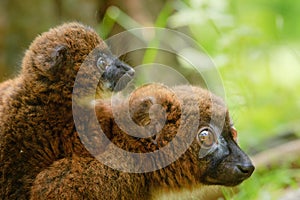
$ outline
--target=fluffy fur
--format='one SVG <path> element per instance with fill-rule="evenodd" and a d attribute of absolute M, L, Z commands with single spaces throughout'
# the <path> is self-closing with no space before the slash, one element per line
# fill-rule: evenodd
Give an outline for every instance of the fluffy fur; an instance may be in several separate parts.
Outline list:
<path fill-rule="evenodd" d="M 74 154 L 82 156 L 90 155 L 82 144 L 75 130 L 74 122 L 72 114 L 72 94 L 74 82 L 79 68 L 88 59 L 87 65 L 91 64 L 96 65 L 97 54 L 103 55 L 103 51 L 108 52 L 107 46 L 92 28 L 83 25 L 78 23 L 67 23 L 52 29 L 42 34 L 35 39 L 26 52 L 22 62 L 22 69 L 19 75 L 15 78 L 4 82 L 0 86 L 0 199 L 28 199 L 30 188 L 34 179 L 39 172 L 61 158 L 70 157 Z M 96 81 L 95 77 L 87 75 L 95 73 L 98 67 L 89 67 L 86 72 L 87 76 L 84 77 L 80 80 L 82 84 L 88 85 Z M 101 95 L 103 81 L 110 81 L 109 79 L 114 78 L 114 74 L 105 71 L 107 78 L 99 83 L 98 91 Z M 82 92 L 87 94 L 91 91 L 85 91 L 83 87 Z M 118 69 L 123 65 L 118 61 Z M 111 67 L 103 67 L 106 69 L 111 69 Z M 92 56 L 88 55 L 93 52 Z"/>
<path fill-rule="evenodd" d="M 38 174 L 31 191 L 31 199 L 57 198 L 68 199 L 151 199 L 157 190 L 168 190 L 193 187 L 204 183 L 209 184 L 236 185 L 251 175 L 252 171 L 246 174 L 237 173 L 222 162 L 236 163 L 244 160 L 247 164 L 252 165 L 247 157 L 243 158 L 244 154 L 235 154 L 237 146 L 233 141 L 232 127 L 226 107 L 221 99 L 200 88 L 183 86 L 174 88 L 170 90 L 160 85 L 149 85 L 136 90 L 131 96 L 129 100 L 131 120 L 141 126 L 149 126 L 151 130 L 158 131 L 154 136 L 143 138 L 134 137 L 128 134 L 137 131 L 137 126 L 128 127 L 128 132 L 121 131 L 122 125 L 116 123 L 115 118 L 122 117 L 125 126 L 131 122 L 127 121 L 127 111 L 126 102 L 115 107 L 111 105 L 100 102 L 96 105 L 96 113 L 102 128 L 112 143 L 105 146 L 105 150 L 93 156 L 105 158 L 116 163 L 120 166 L 140 168 L 146 165 L 157 167 L 158 170 L 145 173 L 131 173 L 115 170 L 103 164 L 93 157 L 81 157 L 75 156 L 57 161 L 47 169 Z M 178 147 L 186 146 L 187 150 L 174 162 L 162 169 L 156 161 L 149 162 L 142 157 L 133 161 L 133 167 L 129 164 L 131 160 L 124 154 L 114 153 L 115 145 L 128 152 L 143 153 L 155 152 L 172 142 Z M 225 116 L 225 120 L 220 140 L 220 146 L 223 142 L 229 146 L 223 147 L 233 152 L 224 155 L 221 146 L 203 158 L 199 157 L 200 145 L 196 138 L 197 133 L 200 128 L 215 123 L 221 123 Z M 170 151 L 168 155 L 159 159 L 167 160 L 179 152 Z M 166 123 L 161 130 L 158 126 L 160 119 L 166 119 Z M 191 145 L 186 143 L 185 136 L 189 136 L 193 139 Z M 224 168 L 213 179 L 214 173 L 218 173 L 219 167 Z M 181 110 L 183 104 L 187 105 L 186 112 Z M 183 134 L 178 139 L 174 139 L 177 134 Z M 160 109 L 152 106 L 156 104 L 161 105 Z M 215 119 L 211 120 L 212 113 L 214 113 Z M 151 115 L 155 113 L 157 121 Z M 208 183 L 208 177 L 212 182 Z M 214 184 L 214 180 L 220 181 Z M 112 109 L 117 110 L 115 114 Z M 191 121 L 198 119 L 195 123 Z M 211 168 L 215 169 L 211 173 Z"/>

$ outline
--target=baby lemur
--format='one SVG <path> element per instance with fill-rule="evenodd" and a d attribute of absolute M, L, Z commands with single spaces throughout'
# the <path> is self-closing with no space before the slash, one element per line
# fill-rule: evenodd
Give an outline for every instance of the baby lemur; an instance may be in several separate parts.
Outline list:
<path fill-rule="evenodd" d="M 96 104 L 95 112 L 104 133 L 112 142 L 106 146 L 106 151 L 94 154 L 95 158 L 74 156 L 56 161 L 48 168 L 38 174 L 31 191 L 31 200 L 47 198 L 52 199 L 60 198 L 65 199 L 111 199 L 116 200 L 120 199 L 127 200 L 152 199 L 157 195 L 158 191 L 169 191 L 185 188 L 191 188 L 205 184 L 210 185 L 236 186 L 252 175 L 254 167 L 250 159 L 239 147 L 236 140 L 236 132 L 230 119 L 228 111 L 222 99 L 199 87 L 179 86 L 170 89 L 162 85 L 150 84 L 137 89 L 130 96 L 129 100 L 117 105 L 110 103 L 105 104 L 100 101 Z M 146 131 L 151 132 L 148 138 L 139 127 L 147 127 Z M 117 122 L 117 118 L 121 119 L 121 124 Z M 130 123 L 134 120 L 135 126 Z M 165 122 L 161 127 L 160 122 Z"/>
<path fill-rule="evenodd" d="M 100 97 L 103 90 L 121 90 L 134 75 L 134 70 L 111 54 L 105 43 L 92 28 L 78 23 L 67 23 L 43 33 L 35 39 L 26 52 L 22 62 L 22 69 L 18 76 L 1 84 L 0 89 L 0 199 L 29 199 L 29 190 L 36 175 L 55 161 L 62 158 L 88 153 L 81 143 L 75 129 L 72 111 L 72 92 L 76 76 L 82 65 L 86 67 L 83 75 L 76 82 L 85 86 L 97 82 L 97 91 L 91 91 L 86 87 L 82 87 L 80 92 L 87 95 L 92 95 Z"/>

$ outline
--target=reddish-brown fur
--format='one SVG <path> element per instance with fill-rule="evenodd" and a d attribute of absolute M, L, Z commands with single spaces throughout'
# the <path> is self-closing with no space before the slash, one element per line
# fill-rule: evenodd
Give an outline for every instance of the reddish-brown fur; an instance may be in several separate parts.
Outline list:
<path fill-rule="evenodd" d="M 96 105 L 97 118 L 106 136 L 110 139 L 111 143 L 104 142 L 97 136 L 98 132 L 89 131 L 91 138 L 80 138 L 76 131 L 72 109 L 72 90 L 76 74 L 80 66 L 90 52 L 97 46 L 101 49 L 108 48 L 93 30 L 77 23 L 71 23 L 52 29 L 38 37 L 32 44 L 26 53 L 22 65 L 22 71 L 19 76 L 0 85 L 0 199 L 7 199 L 114 199 L 150 199 L 155 190 L 189 187 L 202 183 L 202 177 L 207 171 L 210 160 L 206 157 L 199 159 L 198 155 L 200 148 L 198 142 L 194 139 L 200 127 L 207 126 L 211 123 L 211 115 L 215 116 L 213 123 L 219 123 L 223 130 L 222 135 L 228 142 L 232 143 L 231 126 L 227 110 L 222 100 L 205 90 L 195 87 L 190 88 L 186 86 L 173 88 L 173 92 L 160 85 L 151 85 L 142 87 L 132 94 L 130 101 L 130 112 L 133 119 L 124 119 L 125 126 L 131 120 L 142 126 L 150 126 L 151 130 L 159 130 L 157 125 L 164 117 L 164 112 L 158 112 L 157 119 L 151 119 L 149 108 L 154 104 L 160 104 L 167 114 L 167 121 L 157 136 L 143 139 L 127 135 L 137 130 L 136 126 L 130 126 L 127 133 L 121 130 L 111 111 L 116 110 L 121 119 L 127 111 L 124 103 L 115 107 L 101 100 Z M 143 158 L 134 160 L 134 165 L 128 165 L 129 158 L 122 154 L 114 154 L 114 145 L 128 152 L 143 153 L 155 152 L 171 142 L 177 147 L 187 147 L 187 151 L 172 163 L 162 169 L 156 162 L 148 162 Z M 124 167 L 134 168 L 153 167 L 160 170 L 143 173 L 129 173 L 116 170 L 101 163 L 95 158 L 101 157 L 114 162 Z M 179 134 L 193 137 L 193 141 L 190 146 L 184 139 L 173 140 Z M 82 141 L 96 145 L 91 147 L 90 152 L 82 145 Z M 175 152 L 170 151 L 162 160 L 177 156 Z M 81 82 L 89 84 L 96 80 L 82 77 Z M 80 118 L 88 121 L 94 113 L 92 112 Z M 187 105 L 187 114 L 182 112 L 182 105 Z M 66 56 L 62 60 L 59 52 Z M 224 127 L 221 121 L 225 118 Z M 97 130 L 90 126 L 91 130 Z"/>
<path fill-rule="evenodd" d="M 170 165 L 156 171 L 145 173 L 129 173 L 116 170 L 106 166 L 94 158 L 88 157 L 81 157 L 75 156 L 57 161 L 47 169 L 40 173 L 35 180 L 31 193 L 31 199 L 57 198 L 68 199 L 151 199 L 156 190 L 166 190 L 192 187 L 201 184 L 201 176 L 204 174 L 207 167 L 205 158 L 199 160 L 198 153 L 200 148 L 198 143 L 195 139 L 189 147 L 186 152 Z M 167 121 L 165 125 L 158 135 L 155 143 L 153 138 L 148 138 L 142 139 L 133 137 L 122 131 L 116 123 L 111 109 L 117 109 L 117 114 L 122 117 L 126 115 L 126 103 L 115 107 L 100 101 L 96 107 L 97 116 L 102 127 L 110 127 L 109 131 L 104 131 L 114 144 L 127 151 L 145 153 L 155 151 L 166 145 L 174 139 L 174 136 L 180 132 L 179 126 L 185 126 L 192 120 L 201 116 L 200 121 L 198 119 L 196 128 L 210 124 L 211 113 L 215 113 L 216 120 L 221 120 L 225 116 L 224 132 L 230 133 L 230 122 L 226 107 L 221 99 L 200 88 L 184 86 L 173 88 L 176 94 L 164 87 L 159 85 L 148 85 L 139 89 L 131 95 L 130 102 L 130 107 L 131 115 L 136 123 L 144 126 L 150 124 L 149 109 L 153 103 L 161 105 L 166 110 L 167 116 Z M 110 159 L 122 166 L 126 166 L 129 158 L 121 154 L 114 154 L 114 149 L 112 144 L 108 144 L 105 151 L 98 154 L 105 158 Z M 127 166 L 137 168 L 150 163 L 142 159 L 136 161 L 134 166 Z M 182 101 L 190 109 L 187 116 L 183 116 L 181 111 Z M 183 129 L 183 134 L 188 135 L 195 136 L 192 127 L 185 127 L 188 129 Z M 187 145 L 184 140 L 178 140 L 176 144 L 178 148 Z M 193 108 L 191 103 L 195 103 L 199 110 Z M 128 127 L 131 131 L 135 131 L 135 127 Z M 214 108 L 211 106 L 214 101 Z M 181 103 L 178 99 L 182 99 Z"/>
<path fill-rule="evenodd" d="M 36 175 L 43 169 L 49 166 L 56 160 L 63 158 L 72 156 L 72 154 L 85 155 L 89 155 L 81 143 L 75 130 L 72 113 L 72 90 L 76 74 L 81 65 L 90 52 L 96 48 L 104 49 L 108 48 L 94 30 L 89 27 L 76 23 L 69 23 L 49 30 L 36 38 L 26 52 L 22 64 L 22 71 L 16 78 L 5 82 L 0 85 L 0 199 L 28 199 L 31 185 Z"/>

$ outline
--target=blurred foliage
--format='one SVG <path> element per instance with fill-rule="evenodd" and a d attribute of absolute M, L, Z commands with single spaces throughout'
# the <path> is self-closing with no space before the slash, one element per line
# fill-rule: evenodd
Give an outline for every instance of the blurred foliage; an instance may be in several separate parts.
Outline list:
<path fill-rule="evenodd" d="M 125 1 L 117 0 L 76 0 L 72 1 L 52 0 L 29 0 L 25 3 L 18 0 L 2 0 L 0 6 L 0 81 L 16 73 L 24 51 L 36 35 L 61 22 L 77 20 L 96 27 L 102 37 L 106 38 L 123 30 L 146 26 L 154 26 L 170 28 L 184 32 L 200 44 L 215 63 L 223 80 L 226 93 L 227 102 L 237 129 L 240 130 L 239 139 L 241 146 L 245 149 L 255 146 L 263 146 L 268 139 L 287 132 L 293 132 L 300 136 L 300 95 L 300 26 L 299 21 L 300 1 L 288 0 L 176 0 L 157 1 L 145 0 L 146 1 L 132 0 Z M 278 188 L 284 188 L 297 185 L 294 176 L 299 170 L 286 167 L 272 170 L 259 170 L 251 179 L 240 186 L 241 191 L 235 199 L 275 199 Z M 159 53 L 154 50 L 149 50 L 135 57 L 144 57 L 138 61 L 146 63 L 159 57 Z M 186 69 L 184 75 L 193 80 L 197 79 L 192 71 Z M 230 191 L 224 191 L 229 200 L 231 196 Z M 171 57 L 172 62 L 175 57 Z"/>
<path fill-rule="evenodd" d="M 187 0 L 183 1 L 167 1 L 153 22 L 153 26 L 167 27 L 181 31 L 189 35 L 203 47 L 216 64 L 223 79 L 226 92 L 227 101 L 237 127 L 241 132 L 240 142 L 243 147 L 258 145 L 262 140 L 266 139 L 276 133 L 283 133 L 291 131 L 298 131 L 300 105 L 299 100 L 300 68 L 299 41 L 300 30 L 295 16 L 300 9 L 300 4 L 293 1 L 271 1 L 265 0 L 261 1 L 239 0 Z M 116 7 L 110 7 L 106 14 L 106 19 L 110 18 L 110 24 L 103 21 L 102 26 L 106 32 L 108 27 L 112 27 L 112 24 L 117 23 L 125 29 L 129 29 L 143 26 L 131 16 Z M 158 53 L 150 49 L 150 57 Z M 146 52 L 144 62 L 149 56 L 149 52 Z M 170 13 L 170 7 L 174 9 Z"/>
<path fill-rule="evenodd" d="M 262 140 L 275 133 L 280 132 L 284 129 L 294 129 L 299 123 L 299 113 L 300 109 L 299 100 L 300 69 L 299 50 L 299 37 L 300 33 L 299 22 L 295 19 L 300 9 L 300 4 L 293 1 L 260 1 L 216 0 L 204 1 L 190 0 L 185 2 L 184 6 L 169 18 L 170 27 L 188 26 L 193 38 L 203 45 L 218 67 L 222 76 L 227 94 L 226 97 L 236 125 L 241 132 L 240 143 L 244 146 L 257 144 Z"/>
<path fill-rule="evenodd" d="M 97 9 L 99 9 L 100 3 L 95 0 L 90 0 L 86 1 L 82 0 L 76 0 L 72 1 L 68 0 L 46 0 L 42 1 L 36 0 L 27 0 L 26 2 L 19 0 L 1 0 L 0 3 L 0 81 L 12 76 L 18 71 L 21 64 L 21 60 L 25 51 L 36 36 L 52 27 L 65 21 L 81 21 L 90 25 L 97 25 Z"/>

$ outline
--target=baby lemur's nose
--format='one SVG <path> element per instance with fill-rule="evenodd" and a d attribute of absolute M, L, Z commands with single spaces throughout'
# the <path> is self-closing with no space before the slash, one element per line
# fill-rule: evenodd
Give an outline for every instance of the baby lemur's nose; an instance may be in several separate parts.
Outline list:
<path fill-rule="evenodd" d="M 131 69 L 128 70 L 127 73 L 129 76 L 134 76 L 135 72 L 135 70 L 131 68 Z"/>
<path fill-rule="evenodd" d="M 252 174 L 255 168 L 252 164 L 238 164 L 237 167 L 241 174 L 242 174 L 248 177 Z"/>

